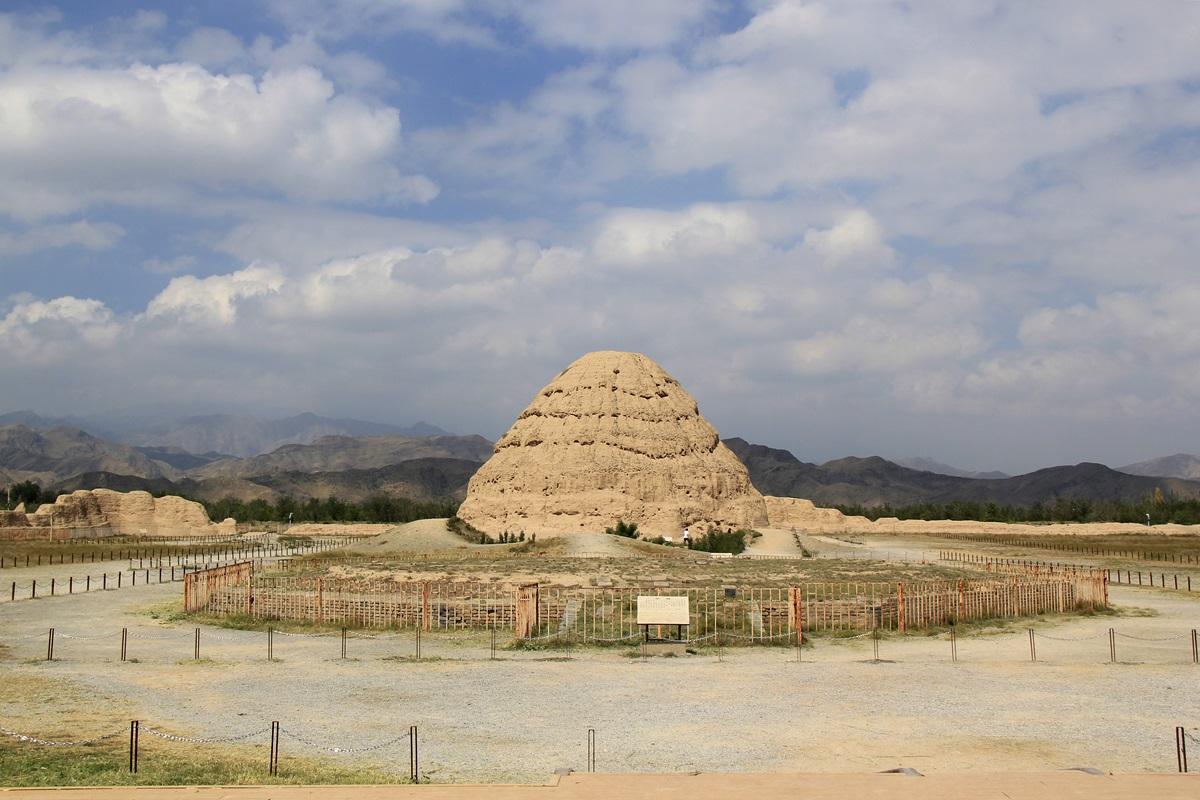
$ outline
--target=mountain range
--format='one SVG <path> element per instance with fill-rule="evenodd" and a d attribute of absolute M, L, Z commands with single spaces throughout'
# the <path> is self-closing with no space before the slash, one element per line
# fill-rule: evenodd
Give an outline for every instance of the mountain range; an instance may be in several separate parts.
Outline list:
<path fill-rule="evenodd" d="M 273 500 L 286 494 L 299 499 L 334 495 L 353 502 L 380 493 L 426 500 L 462 499 L 468 479 L 492 453 L 492 443 L 480 436 L 455 436 L 423 423 L 407 428 L 306 414 L 272 422 L 228 415 L 190 418 L 157 433 L 173 441 L 195 441 L 196 451 L 178 444 L 117 442 L 65 425 L 36 428 L 25 423 L 0 425 L 0 485 L 29 479 L 58 490 L 85 488 L 142 489 L 212 500 L 228 497 Z M 1099 500 L 1138 500 L 1157 489 L 1184 497 L 1200 497 L 1200 459 L 1182 454 L 1114 469 L 1091 463 L 1052 467 L 1012 477 L 997 473 L 968 473 L 928 459 L 906 460 L 907 465 L 877 457 L 848 457 L 817 464 L 802 461 L 790 452 L 733 438 L 724 441 L 748 468 L 753 484 L 765 494 L 808 498 L 821 505 L 900 505 L 973 501 L 1022 506 L 1066 496 Z M 252 453 L 272 438 L 305 437 L 330 428 L 361 432 L 317 436 L 310 442 L 282 444 L 265 453 Z M 42 426 L 51 421 L 23 413 L 21 419 Z M 140 441 L 154 440 L 148 432 Z"/>
<path fill-rule="evenodd" d="M 1118 468 L 1118 471 L 1134 475 L 1149 476 L 1160 476 L 1180 478 L 1191 480 L 1200 480 L 1200 460 L 1197 456 L 1186 454 L 1177 454 L 1169 456 L 1144 461 Z"/>
<path fill-rule="evenodd" d="M 245 415 L 221 414 L 194 416 L 162 422 L 138 423 L 128 420 L 99 420 L 77 417 L 42 417 L 29 409 L 0 415 L 0 426 L 16 424 L 40 431 L 63 427 L 77 428 L 107 441 L 147 448 L 171 448 L 191 454 L 221 454 L 246 457 L 269 453 L 286 444 L 307 444 L 326 436 L 387 436 L 420 437 L 451 435 L 447 431 L 423 421 L 406 427 L 346 418 L 328 418 L 309 412 L 279 419 L 267 419 Z"/>
<path fill-rule="evenodd" d="M 1010 477 L 1007 473 L 996 471 L 989 471 L 981 472 L 966 470 L 943 463 L 927 457 L 910 457 L 891 460 L 901 466 L 916 470 L 951 476 L 960 477 L 986 479 L 997 479 Z"/>
<path fill-rule="evenodd" d="M 355 502 L 377 492 L 425 500 L 462 499 L 469 478 L 492 451 L 491 443 L 479 436 L 328 436 L 306 445 L 285 445 L 268 454 L 243 459 L 212 452 L 196 456 L 179 448 L 133 447 L 104 440 L 75 428 L 58 427 L 37 431 L 21 425 L 0 426 L 0 485 L 32 479 L 43 487 L 66 491 L 84 488 L 109 488 L 124 491 L 137 489 L 214 500 L 226 497 L 273 500 L 285 494 L 301 499 L 334 495 Z"/>
<path fill-rule="evenodd" d="M 752 482 L 763 494 L 807 498 L 820 505 L 900 506 L 921 503 L 947 503 L 955 501 L 995 502 L 999 505 L 1028 506 L 1062 497 L 1096 500 L 1140 500 L 1157 489 L 1183 497 L 1200 497 L 1200 482 L 1176 478 L 1131 475 L 1094 463 L 1052 467 L 1017 476 L 1001 478 L 975 478 L 946 475 L 911 468 L 877 457 L 849 457 L 818 464 L 803 462 L 788 451 L 750 443 L 734 437 L 724 442 L 748 468 Z"/>

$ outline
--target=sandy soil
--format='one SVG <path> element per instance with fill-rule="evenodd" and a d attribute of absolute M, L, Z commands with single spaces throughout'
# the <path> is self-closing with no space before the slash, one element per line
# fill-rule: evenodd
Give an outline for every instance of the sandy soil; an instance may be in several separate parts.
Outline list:
<path fill-rule="evenodd" d="M 886 798 L 890 800 L 949 800 L 963 797 L 1014 800 L 1125 800 L 1132 797 L 1152 797 L 1156 800 L 1193 800 L 1198 778 L 1194 775 L 1096 775 L 1075 771 L 1020 773 L 946 773 L 915 776 L 903 774 L 823 774 L 801 773 L 765 774 L 601 774 L 573 773 L 537 786 L 490 785 L 338 787 L 335 796 L 349 800 L 396 800 L 400 798 L 438 798 L 442 800 L 605 800 L 618 797 L 627 800 L 727 800 L 731 798 L 806 798 L 810 800 L 843 800 L 847 798 Z M 328 787 L 296 786 L 261 787 L 127 787 L 89 791 L 89 797 L 146 800 L 231 800 L 323 800 L 334 794 Z M 21 792 L 23 800 L 71 800 L 80 794 L 77 790 L 36 789 Z"/>
<path fill-rule="evenodd" d="M 343 748 L 371 746 L 417 724 L 421 729 L 423 758 L 431 778 L 460 781 L 539 781 L 559 765 L 583 766 L 586 728 L 597 728 L 602 771 L 869 771 L 905 765 L 924 770 L 1035 770 L 1087 765 L 1123 772 L 1174 770 L 1173 726 L 1200 724 L 1200 701 L 1186 636 L 1200 624 L 1200 602 L 1179 593 L 1114 588 L 1115 602 L 1138 610 L 1131 615 L 1038 623 L 1038 663 L 1030 663 L 1025 625 L 959 638 L 959 663 L 951 663 L 945 637 L 889 637 L 881 643 L 882 662 L 874 663 L 869 640 L 820 640 L 797 661 L 793 648 L 748 648 L 642 662 L 614 649 L 507 651 L 491 662 L 488 636 L 424 636 L 422 653 L 442 660 L 410 661 L 415 642 L 410 634 L 349 639 L 350 660 L 341 661 L 339 637 L 275 637 L 276 663 L 265 661 L 265 633 L 204 628 L 201 662 L 192 662 L 192 624 L 164 625 L 146 616 L 146 607 L 178 598 L 178 585 L 1 605 L 0 715 L 6 727 L 37 733 L 94 733 L 98 715 L 144 719 L 174 733 L 208 737 L 251 731 L 274 719 L 312 741 Z M 404 771 L 407 754 L 384 750 L 335 756 Z M 1108 664 L 1106 630 L 1119 630 L 1119 664 Z M 47 626 L 58 629 L 55 662 L 44 662 Z M 119 629 L 130 627 L 130 662 L 119 662 Z M 319 754 L 299 740 L 286 739 L 283 752 Z M 31 700 L 30 681 L 56 687 Z"/>
<path fill-rule="evenodd" d="M 757 531 L 762 535 L 748 543 L 746 553 L 760 555 L 801 555 L 802 551 L 796 541 L 796 535 L 790 530 L 784 529 L 762 528 Z"/>

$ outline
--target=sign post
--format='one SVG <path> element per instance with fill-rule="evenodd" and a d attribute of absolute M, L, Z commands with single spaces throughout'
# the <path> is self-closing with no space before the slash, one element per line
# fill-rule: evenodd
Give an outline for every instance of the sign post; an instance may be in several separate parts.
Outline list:
<path fill-rule="evenodd" d="M 643 652 L 653 654 L 663 654 L 667 653 L 682 654 L 686 652 L 687 641 L 682 630 L 690 626 L 689 598 L 685 596 L 637 596 L 637 622 L 643 632 Z M 675 627 L 676 639 L 651 637 L 649 629 L 653 625 L 661 631 L 661 626 Z"/>

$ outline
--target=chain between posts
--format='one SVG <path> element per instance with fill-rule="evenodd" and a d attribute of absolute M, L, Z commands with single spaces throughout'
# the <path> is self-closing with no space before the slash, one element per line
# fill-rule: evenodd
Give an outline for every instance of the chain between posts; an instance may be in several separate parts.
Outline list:
<path fill-rule="evenodd" d="M 35 736 L 24 734 L 4 728 L 0 728 L 0 734 L 16 739 L 23 742 L 45 746 L 57 747 L 78 746 L 88 745 L 112 739 L 123 735 L 122 730 L 89 739 L 73 741 L 62 741 L 46 740 Z"/>

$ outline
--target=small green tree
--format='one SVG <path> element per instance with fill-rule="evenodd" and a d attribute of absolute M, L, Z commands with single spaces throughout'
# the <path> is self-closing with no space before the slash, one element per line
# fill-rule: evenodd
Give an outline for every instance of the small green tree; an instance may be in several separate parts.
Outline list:
<path fill-rule="evenodd" d="M 627 523 L 622 520 L 618 520 L 615 527 L 606 528 L 606 533 L 612 535 L 621 536 L 621 537 L 634 539 L 638 538 L 638 527 L 637 523 Z"/>

